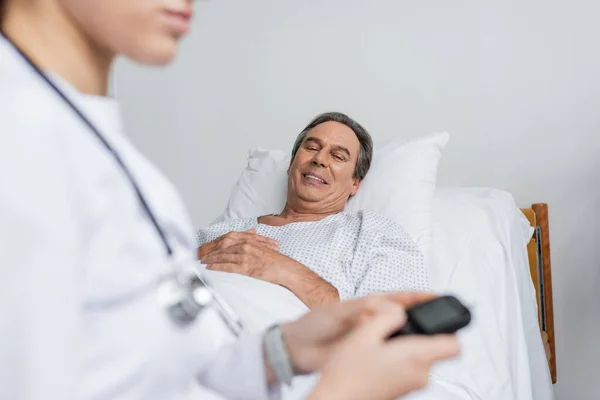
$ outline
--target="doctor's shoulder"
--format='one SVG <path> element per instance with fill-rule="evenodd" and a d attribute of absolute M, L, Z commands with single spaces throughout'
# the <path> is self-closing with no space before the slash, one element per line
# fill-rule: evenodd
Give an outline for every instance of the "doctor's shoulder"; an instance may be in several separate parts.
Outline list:
<path fill-rule="evenodd" d="M 76 119 L 70 116 L 68 111 L 53 94 L 34 79 L 23 79 L 22 74 L 7 71 L 0 65 L 0 141 L 0 185 L 3 199 L 0 203 L 0 213 L 17 213 L 27 220 L 19 222 L 19 226 L 25 226 L 28 220 L 49 221 L 48 227 L 61 221 L 64 226 L 68 221 L 78 221 L 77 226 L 84 222 L 80 217 L 83 212 L 87 212 L 87 206 L 81 207 L 88 193 L 78 190 L 81 186 L 80 167 L 77 162 L 82 133 Z"/>
<path fill-rule="evenodd" d="M 0 67 L 0 86 L 2 90 L 0 96 L 0 133 L 4 150 L 16 156 L 23 152 L 31 151 L 40 146 L 47 146 L 47 152 L 51 152 L 52 148 L 51 144 L 56 142 L 61 134 L 65 134 L 64 129 L 68 124 L 71 118 L 55 94 L 50 91 L 35 77 L 28 77 L 26 73 Z"/>

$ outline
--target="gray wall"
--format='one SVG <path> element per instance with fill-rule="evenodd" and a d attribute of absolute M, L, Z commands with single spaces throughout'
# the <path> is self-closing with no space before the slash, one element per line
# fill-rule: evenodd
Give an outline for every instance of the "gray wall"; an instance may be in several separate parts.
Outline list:
<path fill-rule="evenodd" d="M 369 128 L 376 140 L 447 130 L 453 135 L 440 167 L 440 185 L 493 186 L 511 191 L 521 206 L 543 201 L 550 204 L 558 369 L 557 399 L 596 399 L 600 328 L 600 217 L 596 211 L 600 202 L 600 53 L 598 49 L 600 3 L 596 1 L 522 0 L 471 1 L 425 0 L 417 1 L 377 0 L 218 0 L 197 3 L 193 34 L 186 40 L 177 61 L 165 71 L 143 69 L 121 61 L 115 72 L 116 92 L 126 112 L 126 124 L 134 141 L 159 164 L 180 189 L 198 227 L 209 222 L 223 210 L 231 188 L 245 162 L 246 150 L 257 145 L 290 148 L 296 134 L 315 114 L 327 110 L 345 111 Z"/>

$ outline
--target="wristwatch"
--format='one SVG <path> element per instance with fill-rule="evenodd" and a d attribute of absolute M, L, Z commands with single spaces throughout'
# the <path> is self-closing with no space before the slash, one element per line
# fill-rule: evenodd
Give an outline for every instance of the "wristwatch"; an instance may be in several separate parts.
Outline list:
<path fill-rule="evenodd" d="M 266 331 L 264 339 L 265 349 L 267 360 L 279 381 L 280 382 L 289 385 L 295 375 L 294 370 L 290 362 L 288 351 L 283 339 L 280 325 L 273 325 Z"/>

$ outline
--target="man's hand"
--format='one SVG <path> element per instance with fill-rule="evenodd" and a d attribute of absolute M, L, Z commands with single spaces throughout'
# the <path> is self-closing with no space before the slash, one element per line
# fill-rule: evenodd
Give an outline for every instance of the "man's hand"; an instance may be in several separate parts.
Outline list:
<path fill-rule="evenodd" d="M 332 302 L 339 302 L 339 296 L 337 289 L 302 264 L 257 242 L 250 241 L 239 244 L 234 244 L 212 252 L 201 259 L 202 263 L 207 265 L 207 269 L 224 272 L 237 273 L 283 286 L 291 291 L 310 308 Z"/>
<path fill-rule="evenodd" d="M 279 251 L 279 245 L 277 241 L 257 234 L 255 229 L 251 229 L 244 232 L 230 232 L 210 242 L 204 244 L 198 248 L 198 259 L 201 260 L 206 256 L 216 251 L 228 248 L 236 245 L 247 244 L 251 244 L 257 246 L 261 246 L 275 251 Z"/>
<path fill-rule="evenodd" d="M 254 240 L 246 240 L 216 249 L 211 252 L 206 256 L 202 257 L 200 261 L 208 266 L 207 269 L 217 271 L 237 273 L 274 283 L 278 282 L 281 269 L 292 260 L 278 252 L 261 242 Z"/>

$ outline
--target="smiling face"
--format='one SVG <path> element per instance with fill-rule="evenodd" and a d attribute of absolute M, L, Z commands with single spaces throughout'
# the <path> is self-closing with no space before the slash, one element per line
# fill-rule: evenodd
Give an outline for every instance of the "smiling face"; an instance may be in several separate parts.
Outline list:
<path fill-rule="evenodd" d="M 359 179 L 355 178 L 355 170 L 360 150 L 360 143 L 354 131 L 344 124 L 332 121 L 328 121 L 320 124 L 308 131 L 288 169 L 288 205 L 294 208 L 317 213 L 331 213 L 343 211 L 345 205 L 349 197 L 355 195 L 359 186 Z"/>

